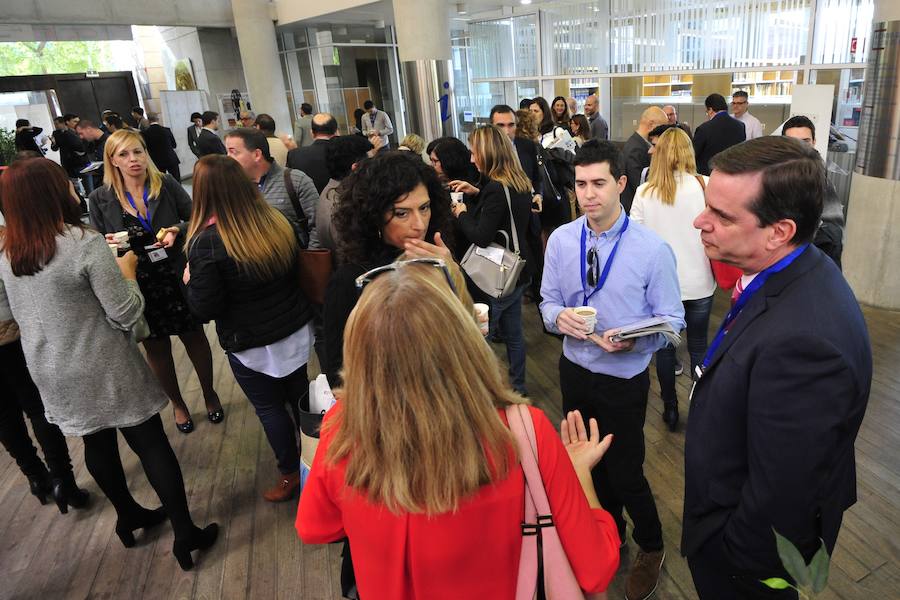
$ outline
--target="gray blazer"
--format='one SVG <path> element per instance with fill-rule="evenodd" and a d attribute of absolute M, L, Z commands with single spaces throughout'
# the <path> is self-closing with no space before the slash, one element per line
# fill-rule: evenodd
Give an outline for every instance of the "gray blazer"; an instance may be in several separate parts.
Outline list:
<path fill-rule="evenodd" d="M 144 300 L 136 282 L 124 279 L 102 234 L 69 226 L 64 233 L 57 235 L 57 254 L 36 275 L 16 277 L 5 254 L 0 254 L 0 321 L 14 318 L 18 323 L 29 371 L 40 393 L 48 421 L 58 426 L 66 436 L 83 436 L 102 429 L 128 427 L 140 424 L 159 412 L 169 401 L 128 332 L 143 314 Z"/>
<path fill-rule="evenodd" d="M 162 227 L 178 227 L 180 232 L 174 246 L 166 251 L 175 262 L 173 268 L 177 268 L 184 261 L 182 248 L 192 209 L 192 201 L 184 187 L 169 174 L 164 174 L 162 188 L 158 197 L 149 199 L 149 209 L 151 225 L 154 234 Z M 102 234 L 119 232 L 125 228 L 122 213 L 122 207 L 112 188 L 105 185 L 94 190 L 89 196 L 90 216 L 91 225 Z"/>

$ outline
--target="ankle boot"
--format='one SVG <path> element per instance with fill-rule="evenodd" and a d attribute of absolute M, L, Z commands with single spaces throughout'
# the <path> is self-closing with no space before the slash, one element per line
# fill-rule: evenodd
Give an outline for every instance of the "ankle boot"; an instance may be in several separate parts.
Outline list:
<path fill-rule="evenodd" d="M 291 499 L 300 487 L 300 475 L 298 471 L 287 475 L 282 475 L 276 485 L 263 493 L 264 499 L 270 502 L 283 502 Z"/>
<path fill-rule="evenodd" d="M 670 431 L 672 432 L 676 431 L 679 419 L 679 416 L 677 400 L 673 400 L 669 401 L 664 401 L 663 421 L 667 424 Z"/>
<path fill-rule="evenodd" d="M 153 510 L 141 508 L 139 513 L 129 518 L 125 519 L 121 518 L 117 520 L 115 531 L 124 547 L 129 548 L 135 546 L 134 530 L 139 529 L 146 531 L 162 523 L 166 518 L 166 514 L 163 506 Z"/>
<path fill-rule="evenodd" d="M 78 487 L 72 473 L 70 473 L 60 478 L 53 478 L 51 481 L 51 492 L 54 500 L 60 512 L 65 515 L 68 511 L 68 506 L 78 509 L 87 506 L 90 496 L 89 492 Z"/>
<path fill-rule="evenodd" d="M 193 534 L 187 539 L 176 539 L 173 544 L 173 554 L 182 570 L 187 571 L 193 569 L 194 563 L 191 554 L 192 550 L 205 550 L 212 546 L 218 537 L 219 527 L 217 523 L 212 523 L 203 529 L 196 528 Z"/>
<path fill-rule="evenodd" d="M 37 498 L 41 505 L 46 505 L 47 501 L 47 496 L 52 494 L 52 488 L 48 473 L 46 471 L 38 475 L 30 476 L 28 478 L 30 493 Z"/>

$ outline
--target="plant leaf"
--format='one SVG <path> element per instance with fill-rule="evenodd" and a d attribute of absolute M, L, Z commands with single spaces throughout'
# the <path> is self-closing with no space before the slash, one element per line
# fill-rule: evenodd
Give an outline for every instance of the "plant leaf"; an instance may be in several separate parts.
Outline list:
<path fill-rule="evenodd" d="M 828 580 L 830 564 L 830 558 L 823 540 L 821 543 L 821 547 L 813 557 L 809 566 L 812 582 L 812 588 L 815 593 L 819 593 L 825 589 Z"/>
<path fill-rule="evenodd" d="M 770 588 L 778 590 L 783 589 L 792 588 L 791 584 L 784 579 L 775 577 L 763 580 L 760 581 Z"/>
<path fill-rule="evenodd" d="M 772 528 L 776 538 L 777 550 L 783 565 L 788 573 L 795 581 L 799 587 L 809 587 L 811 582 L 811 578 L 809 570 L 799 550 L 786 538 L 782 536 Z"/>

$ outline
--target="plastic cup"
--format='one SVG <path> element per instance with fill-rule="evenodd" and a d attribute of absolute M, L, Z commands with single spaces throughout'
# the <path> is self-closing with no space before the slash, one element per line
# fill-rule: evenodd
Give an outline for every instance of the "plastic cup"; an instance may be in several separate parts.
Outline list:
<path fill-rule="evenodd" d="M 579 307 L 574 309 L 576 314 L 585 321 L 584 326 L 584 333 L 589 335 L 593 333 L 596 325 L 596 309 L 592 307 Z"/>
<path fill-rule="evenodd" d="M 463 202 L 464 195 L 463 192 L 450 192 L 451 202 L 453 204 Z"/>
<path fill-rule="evenodd" d="M 478 324 L 482 334 L 487 335 L 489 328 L 489 305 L 482 303 L 475 303 L 474 306 L 476 313 Z"/>

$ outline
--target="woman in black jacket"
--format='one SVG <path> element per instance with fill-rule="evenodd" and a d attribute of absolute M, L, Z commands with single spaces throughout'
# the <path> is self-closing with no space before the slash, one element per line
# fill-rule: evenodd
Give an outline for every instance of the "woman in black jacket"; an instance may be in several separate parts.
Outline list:
<path fill-rule="evenodd" d="M 326 361 L 322 366 L 332 387 L 340 384 L 340 372 L 343 362 L 343 334 L 347 320 L 359 297 L 355 282 L 358 276 L 373 268 L 391 263 L 405 252 L 413 256 L 436 255 L 452 261 L 447 245 L 452 245 L 448 239 L 450 204 L 448 192 L 444 189 L 434 169 L 424 163 L 419 157 L 407 152 L 383 152 L 359 164 L 358 168 L 344 179 L 339 190 L 341 200 L 333 216 L 333 223 L 339 238 L 339 259 L 341 264 L 332 276 L 326 291 L 323 313 Z"/>
<path fill-rule="evenodd" d="M 170 338 L 174 334 L 180 338 L 197 373 L 206 405 L 208 421 L 219 424 L 224 418 L 224 412 L 213 386 L 213 371 L 211 350 L 201 323 L 193 317 L 186 302 L 180 279 L 186 263 L 182 250 L 183 236 L 191 211 L 191 198 L 179 182 L 170 175 L 160 173 L 149 157 L 143 137 L 135 130 L 121 130 L 111 134 L 104 147 L 104 184 L 89 196 L 91 224 L 112 243 L 116 232 L 127 231 L 133 249 L 138 256 L 138 283 L 146 303 L 144 312 L 151 334 L 143 343 L 150 366 L 169 398 L 174 410 L 177 430 L 186 434 L 194 430 L 194 424 L 178 384 Z M 158 244 L 162 248 L 148 252 L 144 246 Z M 163 231 L 166 235 L 158 242 L 157 234 Z"/>
<path fill-rule="evenodd" d="M 308 392 L 307 365 L 312 331 L 313 306 L 300 290 L 298 278 L 299 248 L 292 226 L 283 215 L 268 204 L 234 159 L 221 155 L 207 155 L 196 164 L 193 177 L 193 208 L 186 243 L 188 263 L 183 275 L 190 309 L 203 321 L 215 320 L 220 345 L 226 352 L 236 380 L 254 407 L 276 457 L 280 477 L 276 485 L 262 494 L 267 501 L 276 502 L 289 500 L 299 488 L 300 455 L 296 438 L 299 401 Z M 290 406 L 297 423 L 293 423 L 285 406 Z"/>
<path fill-rule="evenodd" d="M 469 138 L 473 159 L 486 184 L 481 189 L 477 206 L 470 212 L 464 203 L 457 203 L 452 210 L 457 218 L 459 229 L 469 242 L 483 248 L 496 241 L 505 244 L 505 239 L 498 232 L 505 232 L 508 237 L 510 249 L 516 249 L 526 262 L 514 292 L 504 299 L 490 299 L 490 330 L 493 337 L 501 333 L 506 343 L 512 387 L 525 396 L 525 365 L 526 353 L 522 322 L 522 296 L 532 276 L 535 260 L 531 253 L 527 238 L 532 202 L 531 183 L 521 167 L 512 144 L 507 135 L 494 126 L 485 126 L 475 130 Z"/>

